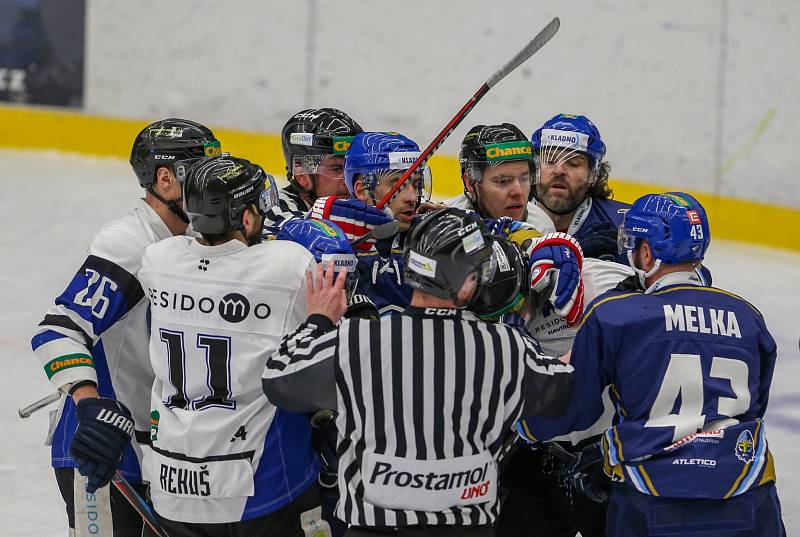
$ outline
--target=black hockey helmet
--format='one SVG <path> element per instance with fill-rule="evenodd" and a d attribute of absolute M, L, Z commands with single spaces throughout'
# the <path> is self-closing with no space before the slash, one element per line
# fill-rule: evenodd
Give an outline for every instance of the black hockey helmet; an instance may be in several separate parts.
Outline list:
<path fill-rule="evenodd" d="M 292 176 L 295 162 L 310 174 L 315 174 L 320 163 L 323 158 L 330 155 L 338 155 L 343 156 L 349 147 L 353 137 L 364 130 L 352 118 L 340 110 L 333 108 L 317 108 L 300 111 L 289 119 L 282 129 L 281 138 L 282 148 L 289 181 L 294 182 Z"/>
<path fill-rule="evenodd" d="M 152 123 L 145 127 L 135 138 L 130 157 L 130 163 L 139 180 L 141 186 L 149 190 L 155 181 L 156 169 L 160 166 L 167 166 L 171 168 L 179 160 L 207 156 L 215 156 L 221 154 L 221 145 L 210 129 L 198 123 L 189 120 L 177 118 L 169 118 Z"/>
<path fill-rule="evenodd" d="M 447 208 L 426 214 L 413 223 L 407 238 L 404 254 L 404 282 L 411 287 L 441 298 L 455 298 L 470 273 L 478 276 L 478 288 L 474 296 L 478 295 L 481 286 L 492 280 L 494 268 L 492 238 L 487 232 L 482 221 L 475 212 L 454 208 Z"/>
<path fill-rule="evenodd" d="M 502 315 L 518 311 L 524 306 L 529 280 L 529 268 L 528 257 L 515 242 L 503 236 L 495 235 L 492 245 L 496 268 L 493 279 L 481 288 L 480 292 L 472 304 L 471 309 L 476 315 L 485 320 L 499 320 Z"/>
<path fill-rule="evenodd" d="M 247 207 L 255 205 L 262 214 L 277 202 L 277 187 L 273 178 L 258 165 L 241 158 L 224 155 L 223 156 L 195 159 L 184 171 L 182 163 L 178 163 L 178 179 L 182 181 L 185 208 L 194 229 L 202 234 L 219 234 L 242 229 L 242 214 Z"/>
<path fill-rule="evenodd" d="M 460 169 L 466 192 L 466 180 L 478 184 L 482 179 L 484 170 L 488 166 L 510 161 L 522 160 L 528 162 L 531 172 L 531 180 L 533 180 L 535 168 L 531 142 L 519 128 L 509 122 L 495 125 L 476 125 L 465 136 L 462 142 L 459 157 Z"/>

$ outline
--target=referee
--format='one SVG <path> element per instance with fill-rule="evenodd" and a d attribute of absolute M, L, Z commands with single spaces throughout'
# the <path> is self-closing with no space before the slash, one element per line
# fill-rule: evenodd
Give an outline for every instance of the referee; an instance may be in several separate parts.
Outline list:
<path fill-rule="evenodd" d="M 374 320 L 348 319 L 336 326 L 346 307 L 343 272 L 333 281 L 332 271 L 318 267 L 314 284 L 308 275 L 308 319 L 284 339 L 276 352 L 268 359 L 262 383 L 267 396 L 272 403 L 291 411 L 336 410 L 340 498 L 335 515 L 350 524 L 349 537 L 388 533 L 403 535 L 490 536 L 498 508 L 495 458 L 520 414 L 558 415 L 570 389 L 572 366 L 537 354 L 532 340 L 504 324 L 486 324 L 464 309 L 493 273 L 492 241 L 478 216 L 453 207 L 427 214 L 410 232 L 405 251 L 405 282 L 415 289 L 411 304 L 402 314 Z"/>

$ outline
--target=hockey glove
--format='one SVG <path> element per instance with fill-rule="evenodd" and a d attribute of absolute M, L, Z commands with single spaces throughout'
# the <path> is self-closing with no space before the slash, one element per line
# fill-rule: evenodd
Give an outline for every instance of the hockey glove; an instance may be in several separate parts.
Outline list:
<path fill-rule="evenodd" d="M 581 452 L 577 453 L 573 461 L 565 465 L 561 477 L 562 482 L 567 489 L 576 490 L 593 501 L 601 503 L 607 501 L 610 488 L 610 480 L 605 474 L 602 467 L 603 455 L 599 442 L 585 447 Z"/>
<path fill-rule="evenodd" d="M 383 211 L 367 204 L 357 199 L 347 199 L 334 196 L 327 196 L 316 200 L 310 211 L 309 216 L 313 218 L 330 220 L 339 226 L 351 241 L 362 237 L 373 230 L 375 226 L 391 222 L 392 218 Z M 360 250 L 370 251 L 376 241 L 375 239 L 368 239 L 355 246 Z"/>
<path fill-rule="evenodd" d="M 77 405 L 78 426 L 70 447 L 70 455 L 77 464 L 81 475 L 88 477 L 87 493 L 92 493 L 110 482 L 134 431 L 134 422 L 128 409 L 125 405 L 115 400 L 106 398 L 82 398 Z"/>
<path fill-rule="evenodd" d="M 573 236 L 563 233 L 549 233 L 534 241 L 529 251 L 531 282 L 530 286 L 532 291 L 538 293 L 542 292 L 553 283 L 553 291 L 549 299 L 558 315 L 562 317 L 569 326 L 573 326 L 578 323 L 583 312 L 584 300 L 581 272 L 583 263 L 583 254 L 580 246 Z"/>
<path fill-rule="evenodd" d="M 498 219 L 485 219 L 484 222 L 489 233 L 506 237 L 520 246 L 526 251 L 530 248 L 530 241 L 543 235 L 535 227 L 525 222 L 516 221 L 509 217 L 502 217 Z"/>
<path fill-rule="evenodd" d="M 617 241 L 618 229 L 607 223 L 603 223 L 590 227 L 585 233 L 581 233 L 582 237 L 579 242 L 585 257 L 600 259 L 610 261 L 614 261 L 618 255 L 618 243 Z"/>
<path fill-rule="evenodd" d="M 324 464 L 319 476 L 319 482 L 321 486 L 328 488 L 336 487 L 338 475 L 338 459 L 336 449 L 338 436 L 338 432 L 335 425 L 335 414 L 329 410 L 320 410 L 313 415 L 311 419 L 311 442 Z"/>
<path fill-rule="evenodd" d="M 359 318 L 371 320 L 375 320 L 379 319 L 379 312 L 373 301 L 365 294 L 357 292 L 353 292 L 348 298 L 347 308 L 344 315 L 345 318 Z"/>

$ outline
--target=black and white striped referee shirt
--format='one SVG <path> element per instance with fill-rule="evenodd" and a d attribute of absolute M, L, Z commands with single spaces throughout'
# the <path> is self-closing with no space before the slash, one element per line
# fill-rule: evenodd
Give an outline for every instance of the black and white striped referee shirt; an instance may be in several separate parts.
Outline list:
<path fill-rule="evenodd" d="M 375 320 L 347 319 L 337 327 L 323 315 L 313 315 L 283 339 L 277 351 L 268 359 L 262 383 L 267 397 L 274 405 L 302 413 L 331 408 L 337 411 L 340 498 L 335 516 L 355 526 L 482 525 L 493 523 L 497 514 L 497 480 L 495 459 L 520 414 L 559 415 L 570 395 L 572 366 L 537 353 L 534 341 L 514 328 L 501 324 L 487 324 L 464 310 L 409 307 L 404 313 Z"/>
<path fill-rule="evenodd" d="M 286 220 L 296 217 L 302 217 L 307 214 L 310 208 L 300 195 L 299 190 L 292 184 L 290 184 L 279 190 L 279 197 L 278 204 L 272 207 L 265 213 L 263 227 L 265 233 L 275 235 Z"/>

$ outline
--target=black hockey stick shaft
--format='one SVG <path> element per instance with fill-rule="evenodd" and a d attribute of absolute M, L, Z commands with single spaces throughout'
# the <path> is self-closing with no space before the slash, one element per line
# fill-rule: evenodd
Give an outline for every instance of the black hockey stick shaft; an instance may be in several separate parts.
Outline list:
<path fill-rule="evenodd" d="M 382 209 L 403 186 L 406 182 L 430 157 L 444 142 L 461 122 L 490 89 L 540 49 L 556 34 L 560 27 L 560 21 L 557 16 L 537 34 L 531 41 L 508 62 L 488 79 L 464 105 L 426 148 L 389 191 L 381 199 L 375 207 Z"/>
<path fill-rule="evenodd" d="M 169 537 L 169 535 L 159 522 L 151 508 L 141 496 L 117 470 L 111 480 L 119 491 L 128 501 L 154 533 L 159 537 Z"/>

